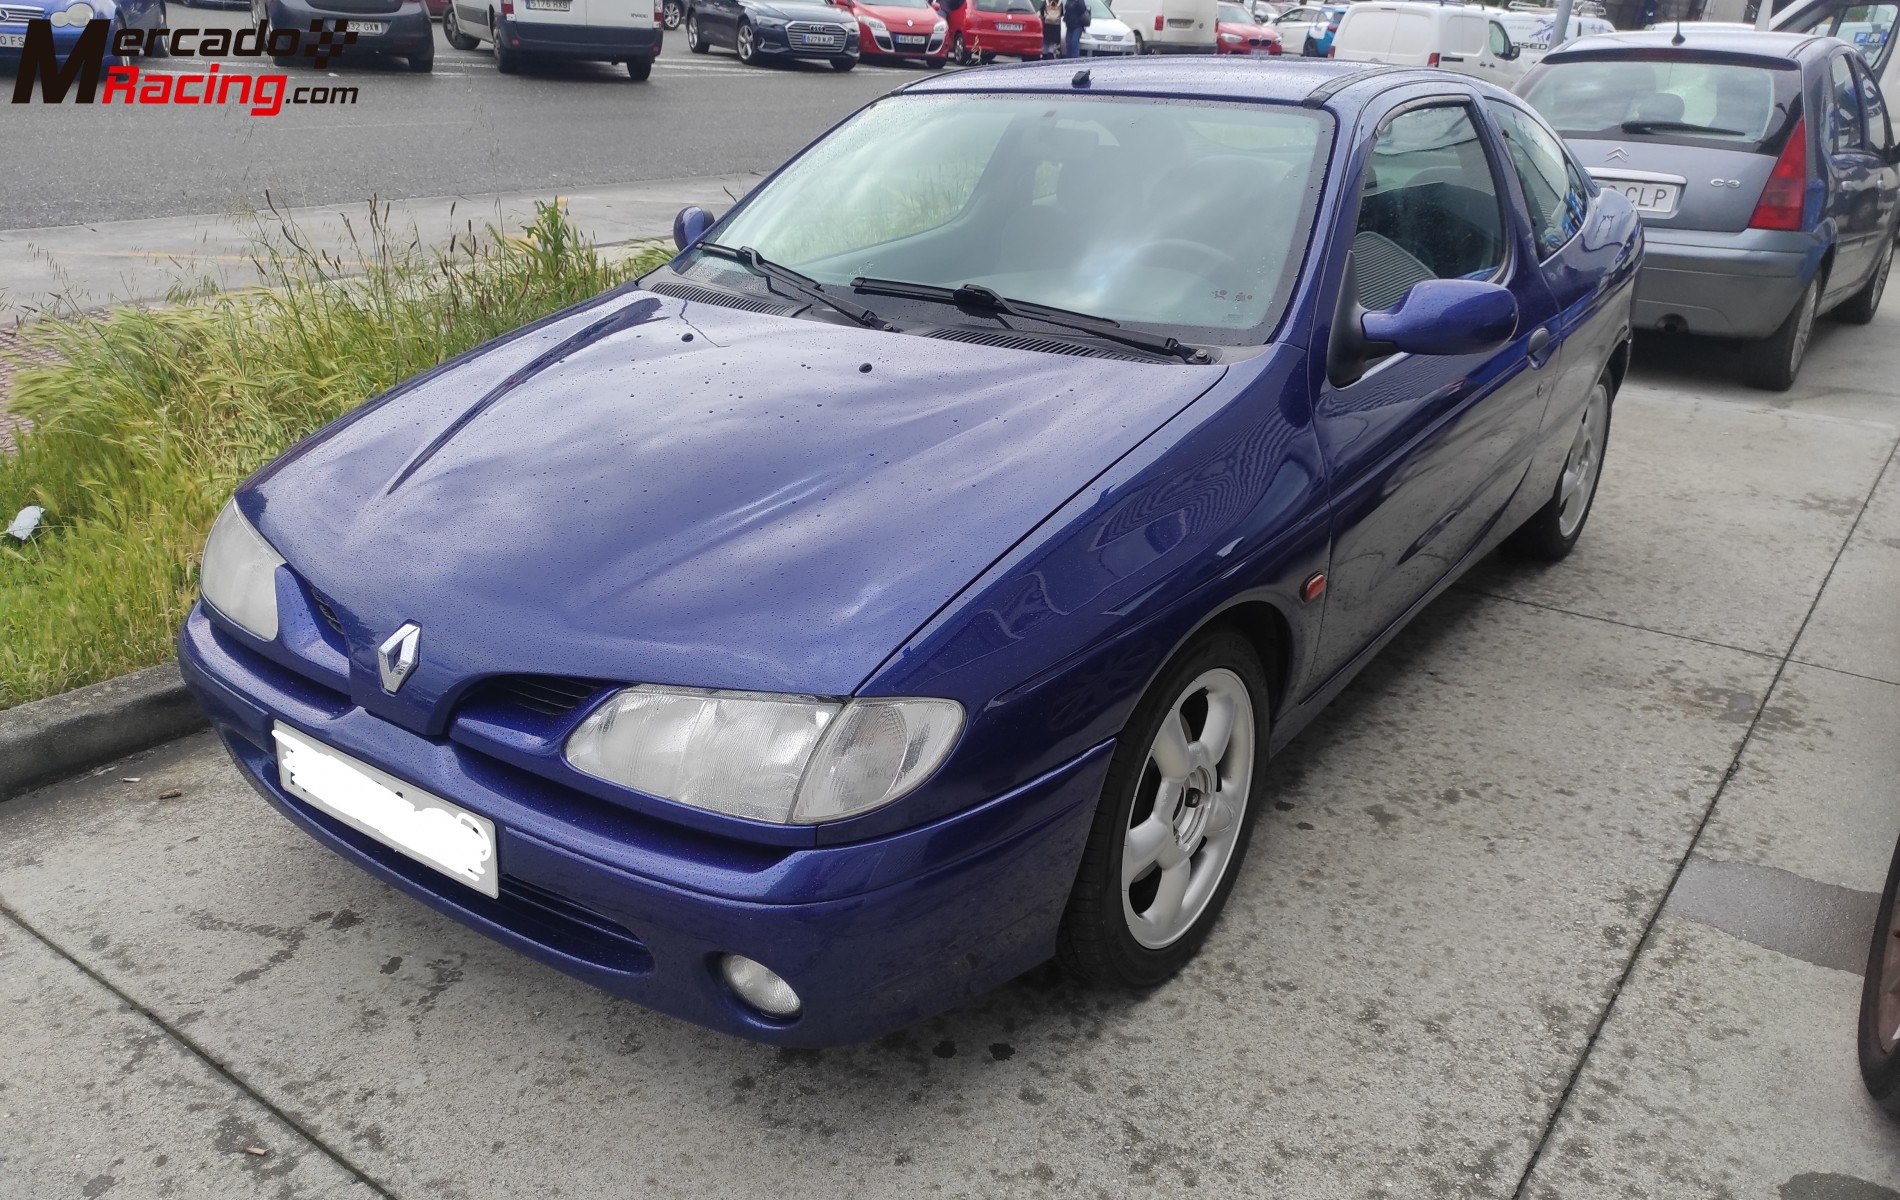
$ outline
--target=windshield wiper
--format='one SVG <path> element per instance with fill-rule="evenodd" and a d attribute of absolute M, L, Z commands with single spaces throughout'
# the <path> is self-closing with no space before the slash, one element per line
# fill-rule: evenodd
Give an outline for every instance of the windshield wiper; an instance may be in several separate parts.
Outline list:
<path fill-rule="evenodd" d="M 1619 125 L 1623 131 L 1633 133 L 1651 133 L 1666 132 L 1699 133 L 1732 136 L 1746 136 L 1745 131 L 1677 121 L 1661 120 L 1626 120 Z"/>
<path fill-rule="evenodd" d="M 862 326 L 883 331 L 894 331 L 894 327 L 870 309 L 824 292 L 817 280 L 764 258 L 752 247 L 734 247 L 702 241 L 696 245 L 695 249 L 745 264 L 760 275 L 776 282 L 801 295 L 847 316 Z"/>
<path fill-rule="evenodd" d="M 1187 362 L 1208 362 L 1207 351 L 1184 344 L 1173 337 L 1125 329 L 1111 319 L 1004 297 L 986 286 L 967 283 L 956 288 L 894 280 L 860 277 L 851 280 L 853 291 L 947 304 L 962 308 L 1029 319 L 1074 330 L 1157 354 L 1179 358 Z"/>

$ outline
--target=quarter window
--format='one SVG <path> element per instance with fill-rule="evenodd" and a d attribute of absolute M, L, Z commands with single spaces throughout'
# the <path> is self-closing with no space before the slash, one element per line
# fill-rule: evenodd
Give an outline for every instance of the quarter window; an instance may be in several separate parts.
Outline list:
<path fill-rule="evenodd" d="M 1541 123 L 1514 106 L 1491 101 L 1491 110 L 1504 136 L 1512 165 L 1525 195 L 1535 241 L 1543 258 L 1561 249 L 1580 229 L 1588 208 L 1588 190 L 1557 139 Z"/>
<path fill-rule="evenodd" d="M 1830 148 L 1833 153 L 1848 153 L 1866 149 L 1863 108 L 1860 93 L 1847 57 L 1837 56 L 1830 62 L 1830 95 L 1829 126 Z"/>
<path fill-rule="evenodd" d="M 1461 104 L 1412 109 L 1387 119 L 1375 137 L 1364 181 L 1352 253 L 1360 303 L 1372 310 L 1396 305 L 1416 283 L 1432 278 L 1489 279 L 1502 267 L 1505 243 L 1503 214 L 1496 181 L 1470 110 Z"/>

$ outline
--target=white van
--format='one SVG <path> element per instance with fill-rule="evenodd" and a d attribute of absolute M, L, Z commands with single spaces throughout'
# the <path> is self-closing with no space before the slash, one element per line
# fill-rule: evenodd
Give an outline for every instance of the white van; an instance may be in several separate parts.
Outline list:
<path fill-rule="evenodd" d="M 1422 67 L 1439 67 L 1482 79 L 1509 90 L 1526 70 L 1505 27 L 1480 9 L 1416 2 L 1386 3 L 1363 0 L 1345 11 L 1333 40 L 1332 53 L 1336 59 Z"/>
<path fill-rule="evenodd" d="M 526 0 L 520 6 L 510 0 L 452 0 L 443 17 L 444 39 L 457 50 L 473 50 L 484 40 L 492 45 L 497 68 L 503 74 L 515 74 L 530 57 L 623 63 L 633 81 L 647 81 L 663 41 L 662 0 Z"/>
<path fill-rule="evenodd" d="M 1556 15 L 1554 10 L 1525 10 L 1495 11 L 1490 13 L 1504 28 L 1519 52 L 1519 66 L 1526 71 L 1548 51 L 1556 29 Z M 1589 35 L 1616 32 L 1614 25 L 1604 18 L 1586 15 L 1572 15 L 1567 41 Z"/>
<path fill-rule="evenodd" d="M 1133 31 L 1138 46 L 1137 53 L 1214 53 L 1217 49 L 1217 10 L 1219 0 L 1110 0 L 1114 15 Z"/>

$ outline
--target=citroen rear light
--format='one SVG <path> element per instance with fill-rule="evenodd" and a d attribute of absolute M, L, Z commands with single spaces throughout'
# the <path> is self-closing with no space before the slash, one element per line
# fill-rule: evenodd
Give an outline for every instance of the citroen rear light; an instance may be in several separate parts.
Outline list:
<path fill-rule="evenodd" d="M 1749 222 L 1751 228 L 1779 230 L 1801 230 L 1804 225 L 1804 211 L 1808 179 L 1805 117 L 1798 119 L 1773 167 Z"/>

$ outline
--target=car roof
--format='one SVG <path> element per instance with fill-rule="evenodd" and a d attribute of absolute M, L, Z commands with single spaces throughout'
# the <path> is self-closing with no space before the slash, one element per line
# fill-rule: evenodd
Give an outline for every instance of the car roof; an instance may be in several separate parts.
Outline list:
<path fill-rule="evenodd" d="M 1384 67 L 1374 64 L 1315 58 L 1284 58 L 1265 68 L 1256 60 L 1240 56 L 1209 56 L 1139 56 L 1062 60 L 995 66 L 932 76 L 900 90 L 907 94 L 1011 92 L 1110 93 L 1218 100 L 1316 103 L 1374 78 L 1391 83 L 1430 82 L 1452 85 L 1470 81 L 1438 70 Z M 1086 72 L 1090 79 L 1085 88 L 1076 86 L 1075 80 Z"/>
<path fill-rule="evenodd" d="M 1582 53 L 1600 54 L 1618 49 L 1708 51 L 1770 59 L 1791 60 L 1799 58 L 1832 39 L 1811 34 L 1699 27 L 1691 22 L 1680 27 L 1681 45 L 1674 44 L 1679 32 L 1673 25 L 1647 31 L 1589 35 L 1572 40 L 1546 55 L 1544 61 L 1560 61 L 1565 56 Z"/>

